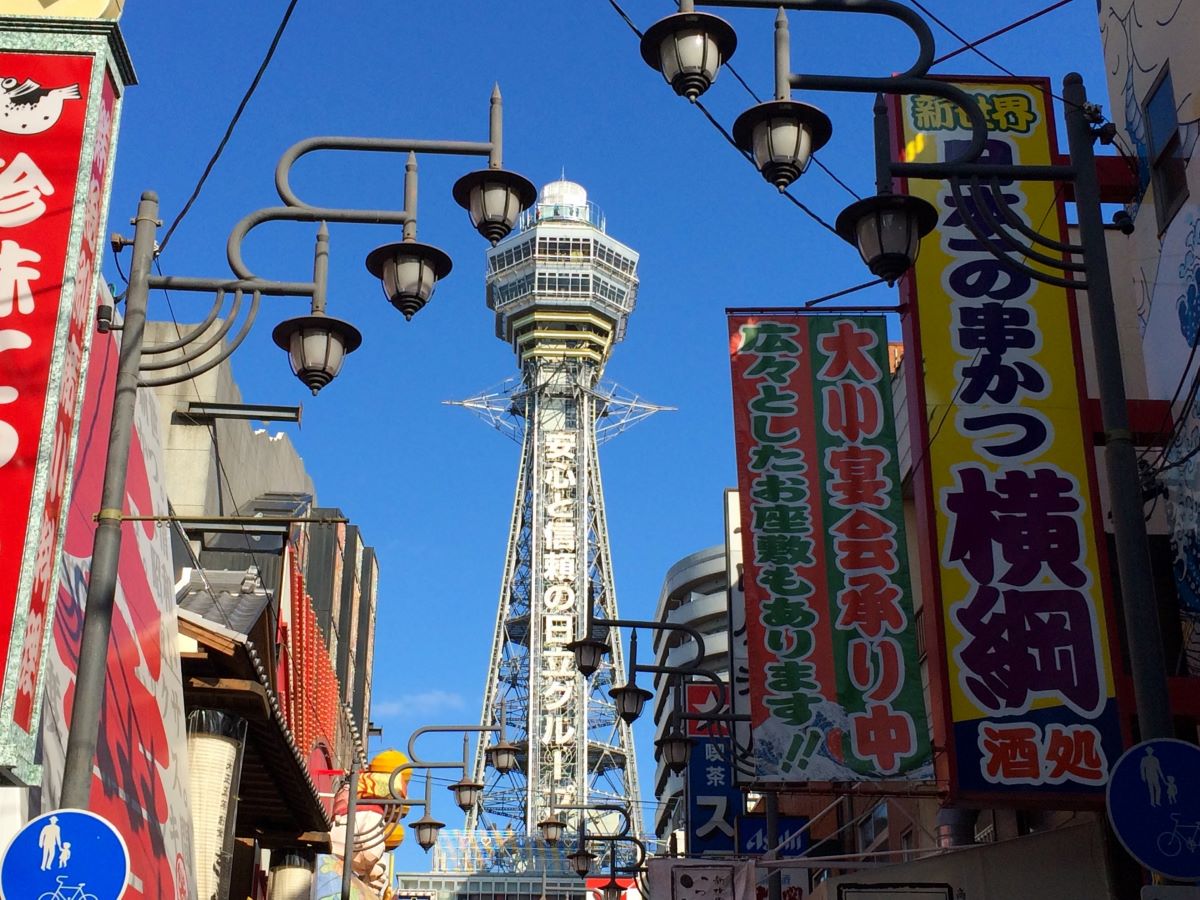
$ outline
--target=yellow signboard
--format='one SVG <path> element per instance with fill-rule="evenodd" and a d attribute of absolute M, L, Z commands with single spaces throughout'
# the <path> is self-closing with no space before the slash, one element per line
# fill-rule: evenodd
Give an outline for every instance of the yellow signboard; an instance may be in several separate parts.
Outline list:
<path fill-rule="evenodd" d="M 125 0 L 0 0 L 0 15 L 100 19 L 119 19 Z"/>
<path fill-rule="evenodd" d="M 927 615 L 937 618 L 942 672 L 931 671 L 953 785 L 960 796 L 1024 798 L 1068 794 L 1101 797 L 1109 767 L 1121 753 L 1108 616 L 1098 544 L 1092 449 L 1081 403 L 1083 380 L 1074 298 L 1068 291 L 1006 268 L 968 227 L 963 215 L 970 215 L 992 241 L 997 237 L 964 189 L 957 198 L 947 181 L 912 180 L 906 189 L 936 206 L 940 226 L 925 241 L 909 285 L 917 302 L 907 325 L 913 349 L 912 385 L 924 404 L 920 445 L 914 437 L 918 502 L 925 504 L 925 523 L 936 531 L 926 550 Z M 1049 165 L 1055 145 L 1045 82 L 1000 80 L 959 83 L 979 101 L 990 129 L 983 163 Z M 904 157 L 915 162 L 940 162 L 960 156 L 971 136 L 959 109 L 942 98 L 907 96 L 896 101 Z M 993 221 L 1013 217 L 1051 240 L 1066 241 L 1061 195 L 1052 182 L 1006 182 L 984 201 Z"/>

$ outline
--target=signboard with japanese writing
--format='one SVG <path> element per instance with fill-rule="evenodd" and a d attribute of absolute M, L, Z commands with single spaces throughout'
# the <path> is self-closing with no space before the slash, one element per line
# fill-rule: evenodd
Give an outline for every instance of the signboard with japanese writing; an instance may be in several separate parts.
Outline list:
<path fill-rule="evenodd" d="M 758 778 L 772 783 L 930 778 L 932 771 L 929 735 L 916 647 L 884 320 L 880 315 L 730 315 L 734 408 L 744 561 L 745 620 L 749 655 L 752 743 Z"/>
<path fill-rule="evenodd" d="M 42 692 L 42 662 L 49 640 L 58 573 L 55 563 L 61 543 L 80 401 L 93 317 L 98 251 L 102 241 L 112 161 L 111 147 L 122 87 L 109 65 L 109 44 L 101 33 L 82 38 L 71 46 L 94 44 L 94 54 L 5 50 L 14 42 L 45 43 L 48 35 L 0 33 L 0 202 L 0 493 L 6 513 L 0 519 L 0 643 L 6 663 L 0 706 L 0 763 L 29 783 L 37 780 L 33 757 Z"/>
<path fill-rule="evenodd" d="M 182 677 L 178 647 L 173 567 L 169 530 L 154 522 L 127 522 L 119 556 L 112 632 L 108 654 L 107 678 L 89 807 L 113 823 L 128 849 L 131 877 L 126 900 L 191 897 L 196 893 Z M 51 630 L 51 644 L 44 661 L 44 714 L 41 721 L 42 809 L 54 810 L 60 795 L 96 522 L 101 496 L 119 348 L 114 334 L 95 336 L 81 405 L 79 447 L 74 466 L 72 495 L 66 519 L 57 601 Z M 124 510 L 126 515 L 167 516 L 165 460 L 161 440 L 158 402 L 151 390 L 137 392 Z"/>
<path fill-rule="evenodd" d="M 742 813 L 743 799 L 734 774 L 732 743 L 725 724 L 688 720 L 687 731 L 691 744 L 686 773 L 688 835 L 687 851 L 690 856 L 709 854 L 733 854 L 736 850 L 735 820 Z M 686 702 L 688 714 L 702 714 L 720 711 L 720 697 L 713 685 L 687 685 Z"/>
<path fill-rule="evenodd" d="M 726 573 L 728 587 L 729 643 L 730 674 L 729 681 L 731 711 L 740 718 L 732 726 L 735 749 L 735 773 L 740 784 L 745 785 L 754 782 L 756 776 L 750 723 L 750 676 L 745 617 L 745 600 L 743 586 L 743 559 L 740 502 L 736 489 L 726 489 L 724 496 L 725 519 Z"/>
<path fill-rule="evenodd" d="M 927 592 L 932 689 L 952 790 L 966 798 L 1053 796 L 1054 802 L 1091 793 L 1099 801 L 1110 765 L 1121 753 L 1109 624 L 1099 552 L 1092 451 L 1081 413 L 1082 375 L 1074 298 L 1066 291 L 1004 268 L 967 228 L 947 182 L 913 180 L 907 190 L 931 202 L 939 212 L 939 228 L 928 237 L 907 286 L 916 304 L 904 323 L 910 353 L 924 365 L 909 367 L 909 394 L 914 400 L 915 494 L 924 535 L 922 564 Z M 1056 147 L 1046 82 L 997 79 L 962 83 L 979 101 L 991 128 L 983 161 L 993 164 L 1048 164 Z M 908 159 L 941 162 L 966 147 L 970 131 L 956 109 L 937 97 L 904 97 L 897 100 L 899 136 Z M 1007 213 L 1054 241 L 1066 241 L 1061 199 L 1052 183 L 1006 181 L 998 185 Z"/>

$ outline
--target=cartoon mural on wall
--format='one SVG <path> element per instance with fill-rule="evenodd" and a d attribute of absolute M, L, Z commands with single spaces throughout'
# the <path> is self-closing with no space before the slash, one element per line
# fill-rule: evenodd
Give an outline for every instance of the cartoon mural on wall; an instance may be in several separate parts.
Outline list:
<path fill-rule="evenodd" d="M 1164 449 L 1145 451 L 1142 462 L 1166 489 L 1166 514 L 1171 527 L 1174 574 L 1182 606 L 1200 615 L 1200 412 L 1197 401 L 1200 390 L 1200 240 L 1200 205 L 1190 204 L 1179 213 L 1163 237 L 1161 258 L 1149 288 L 1150 302 L 1144 328 L 1148 386 L 1152 396 L 1171 401 L 1175 426 Z"/>
<path fill-rule="evenodd" d="M 1182 607 L 1200 615 L 1200 454 L 1200 411 L 1196 404 L 1200 378 L 1200 261 L 1196 250 L 1200 239 L 1200 168 L 1193 164 L 1200 135 L 1200 56 L 1193 51 L 1195 32 L 1200 26 L 1200 8 L 1186 0 L 1102 0 L 1098 8 L 1110 95 L 1115 99 L 1111 117 L 1118 126 L 1115 145 L 1137 168 L 1138 195 L 1127 208 L 1136 226 L 1128 241 L 1132 270 L 1132 292 L 1142 333 L 1148 396 L 1171 403 L 1171 415 L 1161 423 L 1159 446 L 1142 449 L 1140 455 L 1144 476 L 1166 490 L 1164 507 L 1171 532 L 1175 578 Z M 1173 203 L 1156 214 L 1150 211 L 1156 207 L 1147 104 L 1169 72 L 1176 115 L 1178 144 L 1174 158 L 1182 157 L 1188 196 L 1172 215 Z"/>

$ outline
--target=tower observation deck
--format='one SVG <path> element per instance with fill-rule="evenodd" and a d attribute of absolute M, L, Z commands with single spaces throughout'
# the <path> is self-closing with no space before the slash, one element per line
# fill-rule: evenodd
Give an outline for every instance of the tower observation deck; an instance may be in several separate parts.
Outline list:
<path fill-rule="evenodd" d="M 623 649 L 616 629 L 608 636 L 613 650 L 604 666 L 587 679 L 578 672 L 567 644 L 581 636 L 590 603 L 596 616 L 617 617 L 597 445 L 607 436 L 661 408 L 622 397 L 599 383 L 613 346 L 622 339 L 637 296 L 638 253 L 606 234 L 604 218 L 580 185 L 563 180 L 544 185 L 537 204 L 523 215 L 519 229 L 487 253 L 486 302 L 495 315 L 496 335 L 513 346 L 520 372 L 504 391 L 463 402 L 521 442 L 521 456 L 481 719 L 487 726 L 497 722 L 503 710 L 508 738 L 521 747 L 519 770 L 504 776 L 489 768 L 481 748 L 474 759 L 474 779 L 485 784 L 483 803 L 468 815 L 465 834 L 505 835 L 530 849 L 537 841 L 537 823 L 553 814 L 577 829 L 580 813 L 556 808 L 564 805 L 619 804 L 628 810 L 634 834 L 643 834 L 636 760 L 629 726 L 617 717 L 608 689 L 624 675 Z M 588 829 L 611 833 L 612 822 L 591 816 Z"/>

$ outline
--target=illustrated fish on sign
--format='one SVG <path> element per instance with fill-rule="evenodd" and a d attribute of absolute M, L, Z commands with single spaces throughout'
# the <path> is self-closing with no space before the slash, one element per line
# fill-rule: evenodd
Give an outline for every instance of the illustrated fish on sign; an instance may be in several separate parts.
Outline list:
<path fill-rule="evenodd" d="M 36 134 L 48 130 L 59 120 L 65 100 L 81 99 L 78 83 L 63 87 L 47 89 L 28 79 L 19 83 L 15 77 L 0 78 L 0 131 L 13 134 Z"/>

